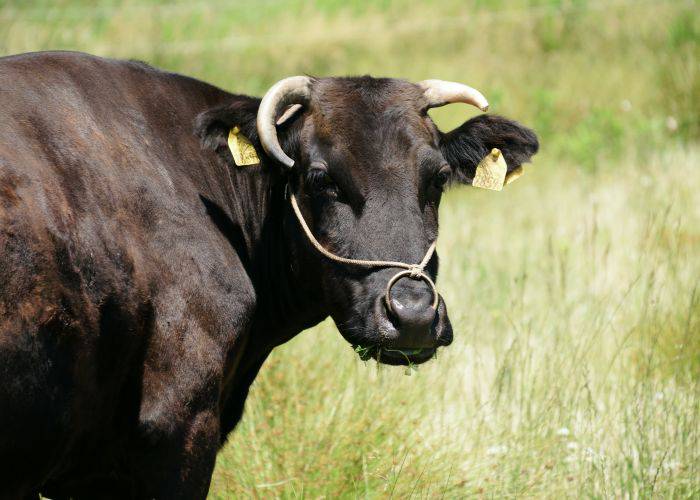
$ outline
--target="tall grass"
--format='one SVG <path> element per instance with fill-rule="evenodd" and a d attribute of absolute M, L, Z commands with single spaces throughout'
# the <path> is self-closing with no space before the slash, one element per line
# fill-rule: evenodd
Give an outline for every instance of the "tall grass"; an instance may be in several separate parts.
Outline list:
<path fill-rule="evenodd" d="M 458 187 L 448 194 L 441 209 L 439 286 L 448 303 L 456 334 L 454 344 L 409 377 L 402 370 L 360 362 L 329 320 L 275 351 L 254 384 L 244 419 L 219 457 L 211 492 L 213 498 L 264 497 L 629 497 L 700 497 L 700 199 L 700 19 L 697 1 L 439 1 L 202 1 L 186 2 L 61 0 L 29 2 L 0 1 L 0 54 L 54 48 L 78 49 L 109 56 L 136 58 L 205 79 L 233 91 L 261 94 L 275 80 L 291 74 L 376 74 L 418 79 L 430 77 L 465 81 L 485 91 L 494 111 L 520 120 L 537 129 L 543 148 L 522 179 L 499 194 Z M 460 105 L 435 110 L 433 117 L 445 130 L 457 125 L 473 113 Z"/>
<path fill-rule="evenodd" d="M 455 343 L 410 377 L 399 370 L 359 361 L 328 321 L 277 350 L 256 383 L 243 422 L 220 457 L 212 491 L 214 498 L 249 496 L 418 496 L 560 497 L 565 496 L 622 497 L 650 496 L 692 498 L 700 494 L 700 384 L 700 258 L 699 149 L 675 149 L 647 158 L 629 158 L 607 174 L 590 178 L 565 169 L 530 168 L 531 172 L 499 195 L 460 189 L 449 194 L 441 212 L 442 224 L 439 248 L 444 266 L 440 281 L 456 331 Z"/>

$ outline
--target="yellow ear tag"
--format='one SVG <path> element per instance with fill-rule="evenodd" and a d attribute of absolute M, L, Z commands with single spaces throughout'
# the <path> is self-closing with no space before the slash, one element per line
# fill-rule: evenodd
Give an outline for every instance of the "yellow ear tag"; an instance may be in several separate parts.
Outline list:
<path fill-rule="evenodd" d="M 234 126 L 229 132 L 228 141 L 228 145 L 236 165 L 239 166 L 246 166 L 260 163 L 260 160 L 254 147 L 250 141 L 242 134 L 241 134 L 238 126 Z"/>
<path fill-rule="evenodd" d="M 480 162 L 476 169 L 476 173 L 471 186 L 487 189 L 499 191 L 503 188 L 507 170 L 507 165 L 500 150 L 494 147 L 491 152 Z"/>

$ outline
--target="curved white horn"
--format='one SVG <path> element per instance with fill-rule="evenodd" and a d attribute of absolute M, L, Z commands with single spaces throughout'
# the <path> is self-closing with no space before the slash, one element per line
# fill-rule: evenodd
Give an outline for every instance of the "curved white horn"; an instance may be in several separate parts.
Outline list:
<path fill-rule="evenodd" d="M 288 106 L 281 116 L 277 119 L 276 124 L 278 126 L 282 125 L 292 118 L 303 106 L 300 104 L 293 104 Z"/>
<path fill-rule="evenodd" d="M 276 119 L 282 108 L 291 104 L 301 104 L 309 102 L 311 79 L 305 76 L 293 76 L 281 80 L 275 84 L 267 91 L 260 104 L 257 116 L 257 128 L 260 141 L 264 149 L 269 155 L 290 168 L 294 165 L 294 161 L 283 151 L 279 143 L 276 130 Z"/>
<path fill-rule="evenodd" d="M 442 106 L 451 103 L 460 102 L 470 104 L 475 106 L 483 111 L 487 111 L 489 106 L 488 102 L 484 96 L 476 89 L 460 83 L 433 79 L 420 81 L 418 85 L 424 89 L 424 94 L 428 101 L 430 108 Z"/>

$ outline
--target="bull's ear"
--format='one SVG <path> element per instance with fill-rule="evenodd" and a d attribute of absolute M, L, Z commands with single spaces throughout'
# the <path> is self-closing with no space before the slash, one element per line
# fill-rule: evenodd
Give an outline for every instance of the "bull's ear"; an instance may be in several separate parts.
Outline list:
<path fill-rule="evenodd" d="M 484 114 L 468 120 L 459 127 L 441 136 L 440 147 L 443 155 L 454 171 L 456 180 L 462 183 L 471 184 L 475 174 L 477 166 L 494 147 L 500 149 L 507 164 L 508 173 L 515 170 L 524 163 L 529 162 L 532 156 L 538 151 L 539 145 L 536 134 L 531 130 L 512 120 L 496 115 Z"/>
<path fill-rule="evenodd" d="M 196 117 L 195 132 L 200 139 L 203 147 L 220 153 L 225 152 L 229 156 L 227 143 L 230 130 L 237 126 L 242 134 L 252 143 L 258 152 L 263 151 L 259 141 L 256 126 L 256 120 L 260 99 L 246 96 L 234 96 L 231 102 L 208 110 L 201 113 Z"/>
<path fill-rule="evenodd" d="M 240 132 L 254 147 L 258 157 L 264 162 L 268 159 L 260 142 L 257 130 L 257 114 L 261 99 L 253 97 L 237 95 L 233 97 L 231 102 L 200 113 L 196 118 L 195 133 L 200 139 L 202 147 L 215 151 L 227 164 L 234 165 L 228 145 L 228 137 L 232 128 L 238 127 Z M 293 158 L 298 159 L 300 146 L 299 140 L 301 108 L 295 104 L 282 111 L 278 119 L 278 137 L 283 150 Z"/>

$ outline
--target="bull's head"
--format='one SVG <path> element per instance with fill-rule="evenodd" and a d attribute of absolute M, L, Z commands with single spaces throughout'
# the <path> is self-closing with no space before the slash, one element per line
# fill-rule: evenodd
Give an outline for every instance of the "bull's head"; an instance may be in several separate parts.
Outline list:
<path fill-rule="evenodd" d="M 256 117 L 257 127 L 250 123 L 239 124 L 255 144 L 264 148 L 263 161 L 281 172 L 314 238 L 328 251 L 347 259 L 390 260 L 413 264 L 421 262 L 438 233 L 438 208 L 443 191 L 452 183 L 471 184 L 478 163 L 494 148 L 501 149 L 509 171 L 515 170 L 539 149 L 535 133 L 515 122 L 492 114 L 475 117 L 449 133 L 440 132 L 427 113 L 428 109 L 454 102 L 468 103 L 485 111 L 489 105 L 480 92 L 465 85 L 431 79 L 417 84 L 395 79 L 355 78 L 312 78 L 299 76 L 285 79 L 274 85 L 260 102 Z M 364 356 L 372 356 L 388 364 L 421 363 L 431 358 L 438 347 L 452 342 L 452 330 L 443 298 L 434 296 L 429 280 L 407 275 L 394 283 L 387 301 L 387 284 L 401 268 L 370 268 L 339 263 L 321 254 L 288 210 L 289 220 L 285 230 L 300 272 L 322 289 L 326 307 L 344 337 Z M 437 255 L 433 255 L 424 270 L 434 281 L 438 267 Z"/>

